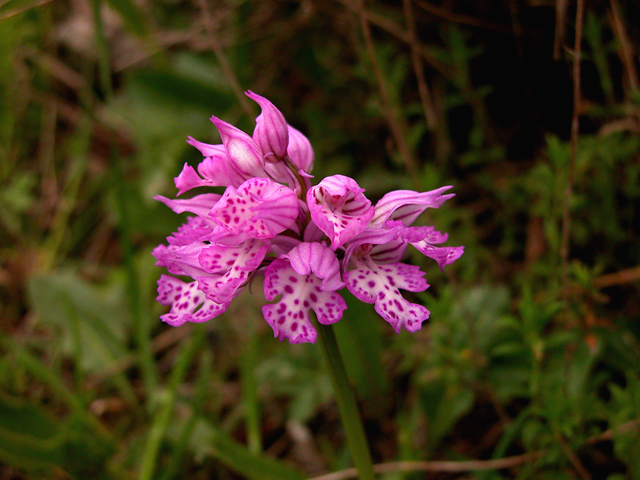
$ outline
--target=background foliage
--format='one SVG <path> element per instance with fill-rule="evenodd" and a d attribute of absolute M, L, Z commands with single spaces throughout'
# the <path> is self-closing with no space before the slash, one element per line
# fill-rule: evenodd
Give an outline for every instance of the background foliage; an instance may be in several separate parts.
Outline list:
<path fill-rule="evenodd" d="M 355 176 L 373 200 L 396 187 L 423 190 L 453 184 L 458 197 L 423 220 L 450 234 L 451 244 L 465 244 L 467 253 L 444 274 L 418 254 L 412 260 L 426 269 L 432 288 L 416 297 L 433 312 L 419 333 L 397 335 L 366 305 L 347 299 L 350 308 L 336 330 L 357 395 L 376 462 L 498 460 L 478 463 L 422 463 L 432 479 L 640 479 L 640 309 L 639 296 L 640 94 L 638 75 L 640 10 L 637 1 L 588 1 L 582 34 L 581 102 L 574 106 L 572 72 L 577 7 L 571 2 L 547 0 L 366 2 L 351 1 L 149 0 L 5 0 L 0 2 L 0 349 L 0 474 L 1 478 L 150 479 L 204 478 L 299 479 L 351 466 L 329 381 L 315 346 L 279 344 L 259 314 L 259 302 L 246 292 L 227 314 L 206 324 L 171 328 L 157 320 L 164 309 L 154 301 L 157 269 L 149 251 L 180 223 L 168 209 L 151 201 L 153 194 L 174 195 L 172 180 L 184 162 L 199 162 L 199 153 L 184 142 L 187 134 L 214 144 L 218 140 L 208 119 L 212 113 L 252 131 L 252 118 L 237 95 L 239 86 L 269 97 L 311 140 L 316 152 L 316 178 L 337 173 Z M 573 192 L 568 201 L 570 250 L 563 269 L 562 225 L 569 172 L 573 167 Z M 580 122 L 576 155 L 571 154 L 570 129 L 574 108 Z M 384 475 L 389 480 L 425 478 L 425 472 L 402 470 Z M 366 44 L 360 17 L 371 31 L 372 44 Z"/>

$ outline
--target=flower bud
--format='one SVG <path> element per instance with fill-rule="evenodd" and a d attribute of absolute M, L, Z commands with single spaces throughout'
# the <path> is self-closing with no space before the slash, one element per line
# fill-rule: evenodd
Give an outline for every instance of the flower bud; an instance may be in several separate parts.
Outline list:
<path fill-rule="evenodd" d="M 220 132 L 222 141 L 228 157 L 235 169 L 245 176 L 250 176 L 265 177 L 264 166 L 264 159 L 260 149 L 250 136 L 228 123 L 212 115 L 211 120 Z"/>
<path fill-rule="evenodd" d="M 312 171 L 314 159 L 314 153 L 310 142 L 306 136 L 292 126 L 288 125 L 289 141 L 287 152 L 289 157 L 298 168 L 308 173 Z"/>
<path fill-rule="evenodd" d="M 289 141 L 289 133 L 287 127 L 287 123 L 283 115 L 269 100 L 250 91 L 246 91 L 246 95 L 260 105 L 262 112 L 256 119 L 256 125 L 253 135 L 253 139 L 261 149 L 263 154 L 268 161 L 272 154 L 279 158 L 283 158 L 286 154 Z M 277 159 L 273 159 L 270 161 L 277 161 Z"/>

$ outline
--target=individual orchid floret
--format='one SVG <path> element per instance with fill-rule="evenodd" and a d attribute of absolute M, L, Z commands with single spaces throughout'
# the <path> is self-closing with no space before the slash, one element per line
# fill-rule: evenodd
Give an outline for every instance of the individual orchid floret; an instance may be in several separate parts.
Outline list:
<path fill-rule="evenodd" d="M 228 304 L 219 304 L 207 299 L 203 293 L 197 287 L 197 282 L 187 283 L 167 275 L 162 275 L 158 281 L 158 295 L 157 300 L 160 304 L 171 306 L 170 312 L 159 317 L 167 323 L 173 326 L 179 326 L 187 322 L 193 322 L 200 323 L 208 321 L 226 311 Z"/>
<path fill-rule="evenodd" d="M 452 194 L 442 195 L 446 191 L 453 187 L 451 186 L 446 186 L 438 189 L 422 193 L 408 190 L 399 190 L 388 193 L 381 198 L 377 203 L 375 207 L 375 214 L 372 219 L 371 226 L 381 226 L 388 220 L 396 220 L 401 221 L 406 226 L 411 226 L 421 213 L 428 208 L 438 208 L 447 200 L 456 195 Z"/>
<path fill-rule="evenodd" d="M 235 170 L 248 177 L 265 177 L 264 167 L 265 163 L 261 149 L 250 136 L 228 123 L 212 115 L 211 120 L 217 128 L 220 133 L 226 153 Z"/>
<path fill-rule="evenodd" d="M 317 332 L 310 320 L 308 312 L 312 309 L 315 313 L 319 323 L 327 325 L 335 323 L 341 319 L 346 306 L 344 299 L 335 291 L 345 287 L 340 277 L 339 262 L 332 250 L 319 243 L 309 243 L 303 242 L 294 247 L 289 253 L 274 260 L 265 271 L 264 293 L 267 301 L 273 301 L 277 295 L 283 295 L 278 303 L 266 305 L 261 309 L 265 319 L 272 328 L 275 336 L 281 339 L 287 338 L 292 344 L 307 342 L 316 343 Z"/>
<path fill-rule="evenodd" d="M 205 295 L 207 299 L 219 304 L 224 304 L 230 302 L 234 296 L 240 292 L 248 280 L 251 273 L 259 267 L 269 249 L 269 242 L 250 238 L 236 244 L 240 240 L 232 236 L 219 238 L 217 243 L 212 244 L 199 241 L 183 246 L 177 245 L 159 246 L 154 249 L 153 254 L 157 259 L 156 265 L 166 267 L 171 274 L 189 276 L 196 280 L 198 287 Z"/>
<path fill-rule="evenodd" d="M 344 276 L 348 290 L 361 301 L 374 304 L 375 311 L 394 328 L 398 334 L 403 327 L 408 331 L 414 332 L 420 329 L 422 322 L 429 317 L 429 311 L 423 306 L 409 302 L 400 293 L 399 289 L 415 292 L 425 291 L 429 286 L 424 278 L 424 274 L 418 267 L 401 263 L 387 263 L 380 259 L 379 254 L 385 255 L 390 250 L 398 248 L 396 241 L 402 235 L 404 227 L 398 226 L 399 222 L 392 222 L 385 228 L 370 228 L 353 239 L 347 246 L 343 263 L 345 271 Z M 378 252 L 373 251 L 378 246 Z"/>
<path fill-rule="evenodd" d="M 294 191 L 287 187 L 265 178 L 255 178 L 245 181 L 237 190 L 232 186 L 228 187 L 222 197 L 209 212 L 209 216 L 218 224 L 234 234 L 245 234 L 252 238 L 265 239 L 271 238 L 290 228 L 295 228 L 299 212 L 298 198 Z"/>
<path fill-rule="evenodd" d="M 289 157 L 294 164 L 301 170 L 307 173 L 311 172 L 313 168 L 314 156 L 314 152 L 310 142 L 306 136 L 290 125 L 288 125 L 289 141 L 287 151 Z"/>
<path fill-rule="evenodd" d="M 262 112 L 256 119 L 256 126 L 253 133 L 253 138 L 255 142 L 261 149 L 264 157 L 267 162 L 276 162 L 286 156 L 289 142 L 289 133 L 287 123 L 282 113 L 267 99 L 250 91 L 246 91 L 246 95 L 260 105 Z"/>
<path fill-rule="evenodd" d="M 336 175 L 324 178 L 318 185 L 311 188 L 307 194 L 307 202 L 311 217 L 316 226 L 328 236 L 331 241 L 331 248 L 337 249 L 350 239 L 364 230 L 374 214 L 374 209 L 371 203 L 363 194 L 364 190 L 351 178 L 341 175 Z"/>

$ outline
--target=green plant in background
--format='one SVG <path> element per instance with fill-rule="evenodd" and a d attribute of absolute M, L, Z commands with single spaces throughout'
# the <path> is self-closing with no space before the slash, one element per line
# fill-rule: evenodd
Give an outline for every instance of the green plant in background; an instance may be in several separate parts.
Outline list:
<path fill-rule="evenodd" d="M 168 330 L 155 319 L 164 312 L 154 301 L 157 270 L 147 252 L 179 224 L 174 215 L 148 198 L 158 192 L 171 193 L 170 180 L 185 162 L 195 167 L 202 157 L 182 139 L 212 137 L 201 118 L 216 113 L 247 131 L 251 118 L 236 95 L 237 84 L 266 93 L 311 140 L 317 157 L 314 173 L 319 178 L 341 173 L 357 178 L 373 203 L 394 188 L 429 189 L 456 184 L 456 208 L 431 210 L 428 218 L 466 247 L 466 254 L 445 273 L 429 271 L 430 294 L 407 297 L 431 309 L 431 318 L 416 335 L 391 335 L 378 321 L 372 308 L 345 295 L 351 317 L 334 328 L 380 478 L 407 479 L 433 477 L 631 479 L 638 477 L 638 372 L 640 368 L 638 313 L 638 110 L 637 7 L 630 1 L 587 4 L 582 43 L 580 120 L 570 207 L 570 253 L 563 283 L 561 252 L 565 189 L 572 155 L 569 134 L 573 101 L 574 3 L 563 9 L 525 2 L 448 4 L 418 0 L 397 4 L 346 2 L 102 2 L 102 50 L 96 49 L 93 11 L 78 5 L 12 0 L 0 3 L 0 313 L 2 320 L 0 371 L 0 471 L 9 478 L 311 478 L 351 467 L 349 452 L 319 350 L 277 343 L 255 314 L 259 306 L 247 295 L 230 307 L 225 320 Z M 410 176 L 398 142 L 404 141 L 414 162 Z M 420 255 L 412 253 L 411 264 L 429 268 Z M 362 18 L 369 29 L 372 48 L 367 47 Z M 401 136 L 390 127 L 394 116 Z"/>

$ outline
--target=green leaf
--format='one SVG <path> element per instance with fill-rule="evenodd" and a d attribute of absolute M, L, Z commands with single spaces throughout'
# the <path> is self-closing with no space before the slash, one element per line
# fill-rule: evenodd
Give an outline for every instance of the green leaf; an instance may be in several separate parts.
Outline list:
<path fill-rule="evenodd" d="M 5 462 L 15 467 L 29 469 L 42 469 L 62 462 L 64 434 L 54 419 L 38 406 L 25 404 L 2 395 L 0 399 L 0 458 Z"/>
<path fill-rule="evenodd" d="M 57 327 L 63 332 L 62 345 L 67 353 L 75 356 L 76 360 L 85 371 L 94 371 L 104 367 L 105 362 L 127 354 L 125 328 L 130 323 L 123 299 L 119 297 L 118 292 L 101 289 L 88 283 L 70 271 L 63 272 L 34 277 L 28 284 L 29 303 L 43 322 Z M 81 340 L 81 345 L 76 345 L 78 336 Z M 74 335 L 74 323 L 78 330 Z"/>
<path fill-rule="evenodd" d="M 106 478 L 114 472 L 106 472 L 105 462 L 111 452 L 109 447 L 107 447 L 93 436 L 78 422 L 71 418 L 63 422 L 55 418 L 38 405 L 28 403 L 0 394 L 0 460 L 14 467 L 30 471 L 43 471 L 54 467 L 61 468 L 70 473 L 77 479 L 93 479 Z"/>
<path fill-rule="evenodd" d="M 301 480 L 303 476 L 282 462 L 264 455 L 252 455 L 246 447 L 232 439 L 229 435 L 215 427 L 205 419 L 199 419 L 195 426 L 189 443 L 191 448 L 200 460 L 209 457 L 214 458 L 244 477 L 253 480 Z"/>

